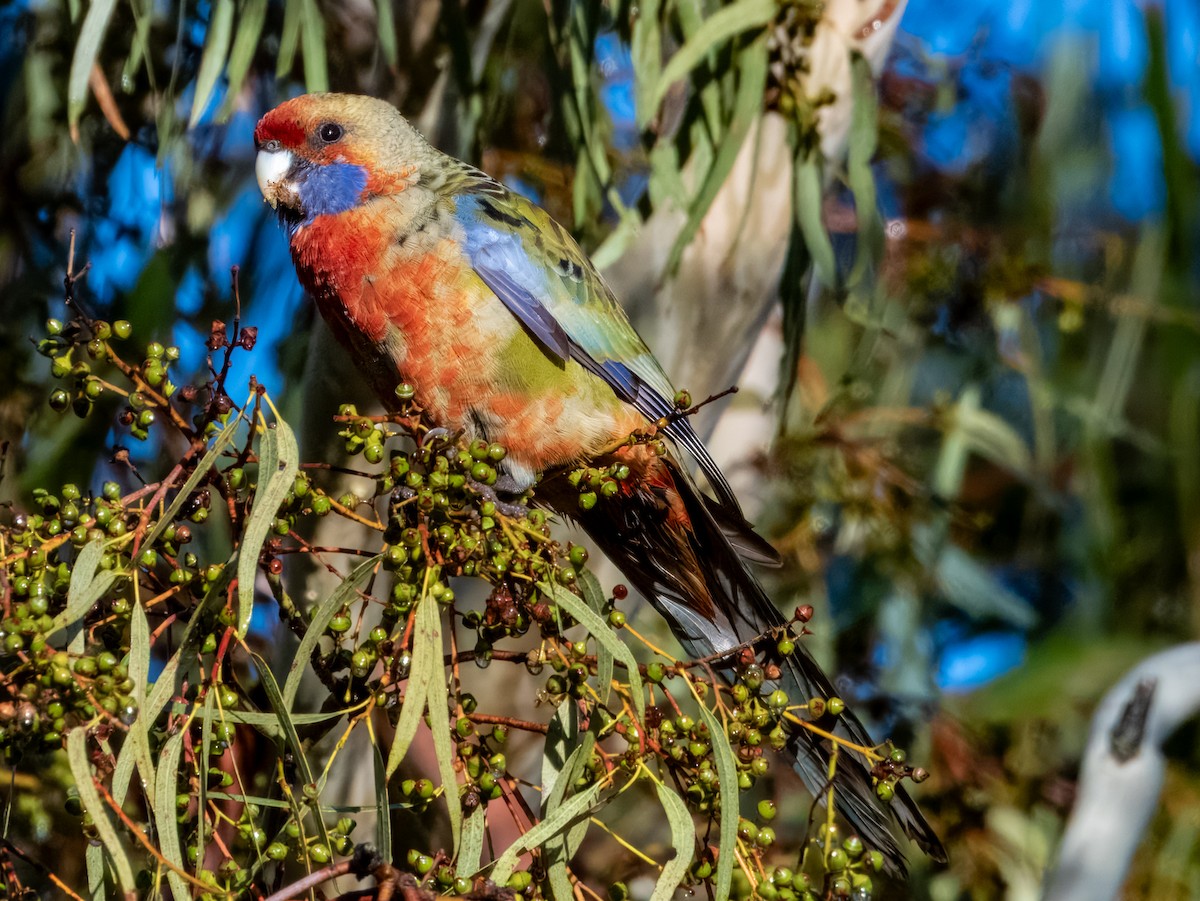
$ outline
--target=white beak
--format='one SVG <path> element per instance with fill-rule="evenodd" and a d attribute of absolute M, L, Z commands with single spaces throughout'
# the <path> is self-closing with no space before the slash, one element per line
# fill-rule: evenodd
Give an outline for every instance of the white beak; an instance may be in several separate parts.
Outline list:
<path fill-rule="evenodd" d="M 255 169 L 257 181 L 261 192 L 273 208 L 283 199 L 296 193 L 294 184 L 286 180 L 292 165 L 292 154 L 285 150 L 260 150 L 257 155 Z"/>

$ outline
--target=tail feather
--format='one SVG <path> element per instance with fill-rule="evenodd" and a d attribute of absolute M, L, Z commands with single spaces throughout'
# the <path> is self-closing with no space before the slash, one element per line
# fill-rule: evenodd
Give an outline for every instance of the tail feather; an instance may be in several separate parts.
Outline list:
<path fill-rule="evenodd" d="M 667 621 L 688 654 L 698 657 L 724 653 L 753 638 L 785 626 L 787 622 L 745 565 L 744 559 L 769 561 L 778 559 L 766 543 L 753 533 L 739 511 L 731 512 L 702 495 L 674 460 L 629 447 L 619 454 L 635 473 L 633 490 L 574 515 L 590 536 Z M 895 875 L 905 874 L 905 859 L 892 830 L 892 816 L 927 855 L 945 862 L 946 850 L 908 793 L 899 785 L 889 808 L 877 798 L 868 766 L 860 755 L 845 750 L 839 754 L 834 782 L 836 807 L 866 843 L 883 853 L 887 869 Z M 831 742 L 806 729 L 794 727 L 786 751 L 809 790 L 822 802 L 827 789 Z M 790 657 L 773 660 L 781 666 L 780 685 L 795 701 L 838 694 L 829 679 L 800 644 Z M 855 715 L 848 709 L 835 717 L 826 713 L 815 725 L 854 744 L 869 746 L 875 744 Z M 551 478 L 542 483 L 542 496 L 558 510 L 571 510 L 573 490 Z M 774 655 L 774 641 L 762 649 Z"/>

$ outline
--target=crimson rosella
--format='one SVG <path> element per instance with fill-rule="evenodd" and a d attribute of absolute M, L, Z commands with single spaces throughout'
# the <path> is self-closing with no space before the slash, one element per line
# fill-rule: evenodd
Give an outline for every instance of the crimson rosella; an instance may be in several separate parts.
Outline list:
<path fill-rule="evenodd" d="M 576 519 L 668 622 L 687 652 L 698 657 L 724 653 L 787 623 L 743 562 L 773 563 L 777 555 L 748 525 L 729 486 L 687 419 L 675 417 L 675 390 L 594 267 L 569 234 L 543 210 L 479 171 L 433 148 L 392 106 L 375 98 L 315 93 L 287 101 L 262 117 L 255 131 L 258 183 L 289 233 L 291 251 L 299 279 L 386 406 L 402 381 L 416 386 L 416 399 L 433 422 L 470 440 L 482 438 L 507 448 L 500 486 L 513 493 L 528 490 L 540 475 L 608 455 L 631 433 L 666 418 L 665 435 L 698 463 L 716 497 L 702 493 L 675 458 L 634 443 L 614 452 L 633 471 L 632 488 L 585 511 L 541 486 L 537 499 Z M 865 842 L 883 852 L 890 870 L 903 873 L 904 861 L 866 765 L 855 753 L 842 753 L 836 767 L 836 805 Z M 792 728 L 786 750 L 809 788 L 820 797 L 828 784 L 830 744 L 810 729 Z M 779 661 L 781 686 L 797 701 L 838 694 L 809 653 L 799 648 Z M 889 806 L 905 832 L 933 857 L 944 860 L 944 847 L 901 786 Z M 820 718 L 815 724 L 860 746 L 874 743 L 849 710 Z"/>

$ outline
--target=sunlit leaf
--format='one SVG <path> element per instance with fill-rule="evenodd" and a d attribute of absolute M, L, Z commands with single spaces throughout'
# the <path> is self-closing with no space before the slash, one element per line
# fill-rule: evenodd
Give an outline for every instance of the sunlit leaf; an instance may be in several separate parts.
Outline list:
<path fill-rule="evenodd" d="M 671 58 L 663 69 L 650 95 L 650 110 L 657 110 L 671 85 L 692 71 L 714 49 L 745 31 L 762 28 L 775 18 L 777 8 L 774 0 L 738 0 L 707 17 L 703 24 Z"/>
<path fill-rule="evenodd" d="M 504 885 L 516 869 L 520 856 L 530 849 L 538 847 L 552 837 L 583 818 L 590 815 L 602 792 L 604 784 L 598 780 L 583 791 L 573 796 L 548 816 L 525 833 L 498 858 L 489 876 L 496 884 Z"/>
<path fill-rule="evenodd" d="M 293 486 L 299 463 L 299 452 L 293 430 L 280 418 L 273 429 L 263 429 L 260 438 L 258 479 L 252 508 L 244 527 L 238 554 L 238 610 L 237 633 L 239 638 L 244 637 L 249 627 L 253 609 L 256 578 L 261 551 L 275 523 L 279 507 Z"/>
<path fill-rule="evenodd" d="M 156 801 L 152 807 L 160 850 L 166 860 L 180 870 L 185 870 L 185 865 L 177 820 L 176 797 L 180 790 L 176 782 L 180 779 L 180 765 L 186 728 L 180 727 L 171 735 L 161 749 L 155 787 Z M 191 895 L 186 882 L 176 871 L 168 867 L 165 873 L 172 892 L 176 898 L 187 898 Z"/>
<path fill-rule="evenodd" d="M 716 155 L 695 197 L 691 202 L 686 223 L 678 235 L 667 265 L 667 271 L 672 272 L 677 268 L 687 245 L 694 237 L 717 195 L 731 172 L 752 125 L 761 112 L 763 94 L 766 85 L 768 61 L 765 33 L 744 48 L 738 55 L 739 82 L 732 117 L 716 151 Z"/>
<path fill-rule="evenodd" d="M 133 893 L 135 884 L 134 875 L 126 852 L 111 819 L 110 814 L 93 781 L 86 728 L 80 726 L 69 731 L 66 736 L 66 748 L 69 767 L 83 807 L 92 818 L 96 833 L 107 854 L 107 859 L 115 871 L 118 883 L 124 893 Z"/>
<path fill-rule="evenodd" d="M 462 813 L 455 762 L 457 756 L 451 737 L 451 724 L 449 718 L 449 700 L 447 680 L 442 676 L 443 642 L 441 627 L 441 606 L 431 597 L 425 597 L 419 602 L 414 630 L 414 641 L 426 644 L 430 649 L 436 669 L 427 682 L 427 705 L 429 724 L 447 809 L 454 853 L 457 853 L 461 839 Z"/>
<path fill-rule="evenodd" d="M 656 788 L 659 800 L 667 816 L 671 834 L 671 846 L 675 852 L 674 857 L 666 863 L 650 897 L 650 901 L 670 901 L 686 875 L 692 856 L 692 848 L 695 841 L 695 831 L 691 816 L 684 802 L 674 790 L 662 783 L 657 783 Z M 722 851 L 728 853 L 723 845 Z M 730 845 L 729 852 L 734 849 Z"/>
<path fill-rule="evenodd" d="M 711 748 L 719 783 L 720 812 L 719 817 L 719 852 L 714 882 L 714 896 L 718 898 L 728 898 L 732 880 L 740 810 L 738 781 L 737 762 L 724 727 L 717 716 L 702 702 L 698 704 L 701 717 L 708 727 L 711 740 Z"/>
<path fill-rule="evenodd" d="M 636 660 L 629 649 L 620 639 L 609 624 L 590 608 L 585 601 L 562 586 L 553 583 L 543 582 L 538 587 L 583 626 L 597 643 L 606 647 L 613 656 L 625 666 L 624 678 L 628 681 L 630 694 L 639 720 L 645 717 L 645 699 L 643 687 Z"/>
<path fill-rule="evenodd" d="M 323 92 L 329 89 L 327 66 L 324 18 L 315 0 L 301 0 L 301 12 L 300 37 L 303 54 L 305 79 L 305 87 L 310 92 Z"/>

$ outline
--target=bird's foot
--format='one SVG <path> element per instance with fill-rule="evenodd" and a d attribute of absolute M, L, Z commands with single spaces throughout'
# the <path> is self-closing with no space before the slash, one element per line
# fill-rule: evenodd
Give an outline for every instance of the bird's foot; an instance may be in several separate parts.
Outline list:
<path fill-rule="evenodd" d="M 530 510 L 527 506 L 502 500 L 496 487 L 468 478 L 465 484 L 475 493 L 494 504 L 498 512 L 511 518 L 524 518 Z"/>
<path fill-rule="evenodd" d="M 452 440 L 453 434 L 449 429 L 442 427 L 436 427 L 430 429 L 421 436 L 418 441 L 418 446 L 422 447 L 433 442 L 440 440 L 444 441 L 448 443 Z"/>

